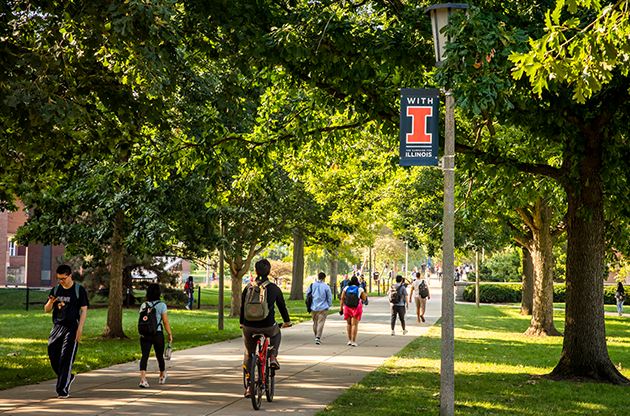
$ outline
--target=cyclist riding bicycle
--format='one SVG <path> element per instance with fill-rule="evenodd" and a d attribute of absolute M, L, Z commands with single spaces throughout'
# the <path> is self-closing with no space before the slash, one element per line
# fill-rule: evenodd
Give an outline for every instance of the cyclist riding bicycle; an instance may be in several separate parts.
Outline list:
<path fill-rule="evenodd" d="M 276 369 L 280 369 L 277 358 L 281 341 L 281 332 L 275 319 L 274 306 L 276 304 L 283 319 L 282 329 L 291 326 L 289 314 L 285 304 L 282 292 L 279 287 L 269 281 L 268 276 L 270 272 L 271 266 L 268 260 L 264 259 L 259 261 L 255 264 L 255 268 L 257 275 L 257 279 L 253 282 L 249 283 L 243 291 L 241 300 L 240 321 L 240 326 L 243 331 L 243 338 L 245 349 L 243 365 L 249 375 L 252 370 L 249 368 L 252 354 L 255 352 L 256 344 L 256 339 L 252 335 L 258 333 L 262 333 L 269 338 L 271 348 L 269 352 L 270 356 L 270 366 Z M 266 301 L 268 312 L 262 319 L 256 318 L 246 319 L 246 308 L 257 300 L 252 298 L 254 293 L 259 294 L 261 293 L 260 298 L 266 297 Z M 251 387 L 247 387 L 244 397 L 250 397 L 251 393 Z M 259 291 L 253 291 L 258 287 Z"/>

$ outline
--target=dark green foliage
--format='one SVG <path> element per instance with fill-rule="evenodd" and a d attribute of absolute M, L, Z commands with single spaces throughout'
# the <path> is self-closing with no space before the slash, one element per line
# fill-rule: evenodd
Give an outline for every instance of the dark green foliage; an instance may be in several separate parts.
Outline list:
<path fill-rule="evenodd" d="M 508 284 L 480 284 L 480 303 L 516 303 L 521 302 L 522 292 L 522 284 L 518 283 Z M 566 299 L 566 284 L 554 284 L 553 291 L 553 303 L 565 303 Z M 604 304 L 611 305 L 615 304 L 614 294 L 616 289 L 615 285 L 608 285 L 604 287 Z M 475 286 L 471 285 L 466 287 L 463 294 L 464 300 L 468 302 L 475 302 Z"/>
<path fill-rule="evenodd" d="M 558 303 L 562 303 L 566 302 L 566 284 L 554 284 L 554 287 L 553 302 Z"/>
<path fill-rule="evenodd" d="M 485 303 L 512 303 L 521 301 L 521 296 L 522 286 L 519 282 L 518 284 L 480 284 L 480 302 Z M 471 302 L 475 302 L 475 286 L 471 285 L 466 288 L 464 292 L 464 300 Z"/>
<path fill-rule="evenodd" d="M 483 269 L 481 276 L 484 281 L 507 282 L 520 282 L 522 279 L 519 269 L 521 262 L 520 251 L 510 247 L 494 254 L 490 258 L 486 260 L 484 264 L 490 272 L 490 274 L 485 274 Z"/>

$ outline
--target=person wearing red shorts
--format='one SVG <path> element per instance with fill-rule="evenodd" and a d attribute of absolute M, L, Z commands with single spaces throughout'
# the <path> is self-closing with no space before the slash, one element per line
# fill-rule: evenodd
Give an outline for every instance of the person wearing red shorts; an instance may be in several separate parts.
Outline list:
<path fill-rule="evenodd" d="M 358 331 L 358 325 L 362 315 L 363 307 L 362 301 L 367 301 L 367 295 L 365 291 L 361 286 L 356 276 L 353 276 L 350 281 L 348 286 L 345 287 L 340 298 L 340 312 L 342 312 L 347 323 L 348 345 L 356 347 L 357 346 L 356 339 Z"/>

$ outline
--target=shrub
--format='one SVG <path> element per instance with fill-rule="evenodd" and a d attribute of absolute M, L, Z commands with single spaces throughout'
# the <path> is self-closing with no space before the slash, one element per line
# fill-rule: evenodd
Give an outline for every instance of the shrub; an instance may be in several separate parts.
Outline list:
<path fill-rule="evenodd" d="M 480 303 L 517 303 L 522 301 L 522 283 L 500 284 L 485 283 L 480 285 Z M 566 300 L 566 288 L 565 284 L 554 284 L 554 289 L 553 302 L 558 303 L 564 303 Z M 614 298 L 615 286 L 607 286 L 604 290 L 605 304 L 614 304 Z M 464 300 L 468 302 L 475 302 L 475 285 L 466 287 L 463 296 Z"/>
<path fill-rule="evenodd" d="M 553 289 L 553 302 L 558 303 L 565 303 L 566 301 L 566 286 L 563 282 L 562 284 L 554 284 Z"/>
<path fill-rule="evenodd" d="M 483 280 L 491 281 L 512 282 L 520 282 L 522 279 L 519 269 L 521 265 L 520 251 L 512 247 L 509 247 L 504 250 L 493 254 L 485 263 L 485 266 L 491 271 L 491 275 L 484 275 L 484 270 L 481 271 L 481 276 Z"/>
<path fill-rule="evenodd" d="M 614 297 L 614 293 L 616 292 L 616 285 L 611 285 L 607 286 L 604 286 L 604 304 L 610 304 L 615 305 L 616 301 Z M 626 295 L 627 297 L 627 293 L 626 291 Z"/>
<path fill-rule="evenodd" d="M 512 284 L 480 284 L 479 294 L 481 303 L 512 303 L 521 301 L 522 286 L 519 282 Z M 475 301 L 475 285 L 466 286 L 463 296 L 465 301 L 471 302 Z"/>

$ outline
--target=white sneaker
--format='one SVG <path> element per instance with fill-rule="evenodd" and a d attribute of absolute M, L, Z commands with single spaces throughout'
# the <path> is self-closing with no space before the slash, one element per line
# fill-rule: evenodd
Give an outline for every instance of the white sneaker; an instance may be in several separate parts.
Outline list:
<path fill-rule="evenodd" d="M 167 378 L 167 374 L 165 371 L 164 375 L 159 378 L 159 384 L 165 384 L 165 382 Z"/>
<path fill-rule="evenodd" d="M 359 345 L 355 342 L 351 342 L 351 344 L 350 345 L 354 347 L 356 347 Z"/>
<path fill-rule="evenodd" d="M 353 344 L 353 342 L 352 341 L 348 341 L 347 345 L 352 346 Z"/>
<path fill-rule="evenodd" d="M 139 385 L 140 388 L 149 388 L 149 383 L 147 381 L 143 380 L 142 380 Z"/>
<path fill-rule="evenodd" d="M 402 334 L 403 332 L 403 335 L 406 335 L 408 332 L 408 330 L 404 329 L 406 330 L 403 330 Z"/>
<path fill-rule="evenodd" d="M 321 345 L 321 341 L 320 338 L 316 338 L 315 341 L 315 342 L 317 345 Z"/>
<path fill-rule="evenodd" d="M 391 332 L 392 337 L 393 336 L 395 335 L 395 331 L 393 329 Z"/>

